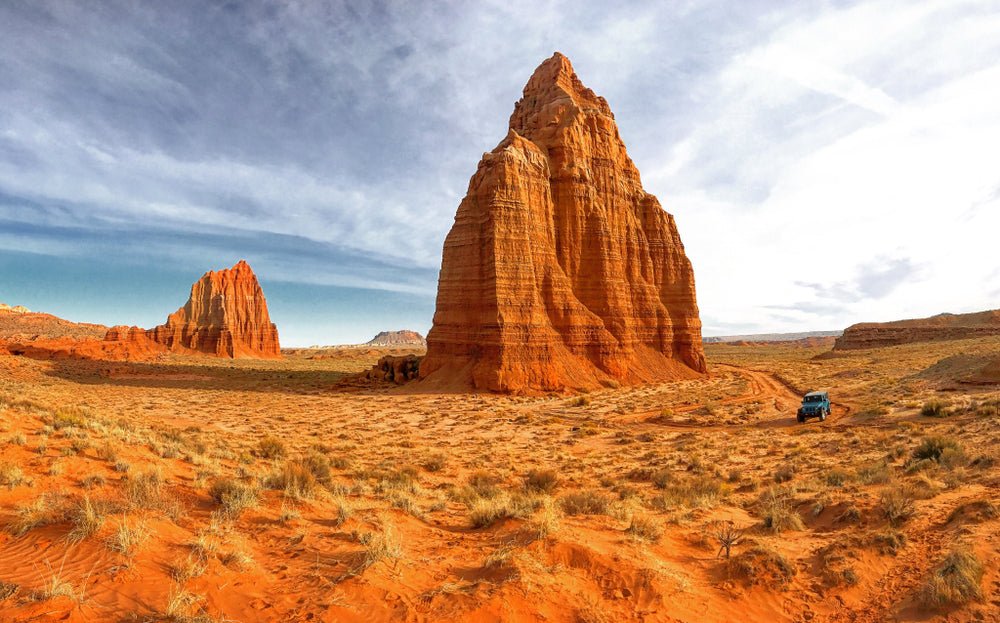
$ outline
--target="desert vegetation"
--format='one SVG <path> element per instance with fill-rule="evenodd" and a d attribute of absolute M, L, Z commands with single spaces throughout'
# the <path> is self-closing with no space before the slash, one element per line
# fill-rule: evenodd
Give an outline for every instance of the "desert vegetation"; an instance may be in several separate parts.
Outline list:
<path fill-rule="evenodd" d="M 297 616 L 349 621 L 379 618 L 461 620 L 504 616 L 511 608 L 540 613 L 552 621 L 637 620 L 644 614 L 686 620 L 766 619 L 780 599 L 787 620 L 904 620 L 933 613 L 968 621 L 996 610 L 998 509 L 999 386 L 965 386 L 940 371 L 959 354 L 997 349 L 997 339 L 903 346 L 832 356 L 823 348 L 707 346 L 710 378 L 638 387 L 611 387 L 581 395 L 421 394 L 410 389 L 337 391 L 336 380 L 371 365 L 371 357 L 246 362 L 170 357 L 155 363 L 46 362 L 0 357 L 0 608 L 25 620 L 57 611 L 80 620 L 265 621 Z M 827 422 L 794 423 L 798 394 L 826 388 L 835 403 Z"/>

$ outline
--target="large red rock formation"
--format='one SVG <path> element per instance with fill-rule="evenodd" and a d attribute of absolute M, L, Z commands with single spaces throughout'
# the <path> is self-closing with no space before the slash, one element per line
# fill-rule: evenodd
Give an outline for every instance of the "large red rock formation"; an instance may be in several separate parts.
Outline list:
<path fill-rule="evenodd" d="M 185 306 L 169 316 L 166 324 L 147 330 L 131 327 L 112 327 L 105 339 L 109 341 L 143 342 L 150 341 L 166 346 L 170 351 L 186 354 L 196 352 L 231 358 L 281 358 L 277 327 L 270 322 L 265 299 L 256 277 L 247 263 L 242 260 L 232 268 L 204 274 L 192 287 L 190 296 Z"/>
<path fill-rule="evenodd" d="M 944 314 L 930 318 L 906 320 L 881 323 L 859 323 L 847 328 L 835 344 L 834 350 L 853 350 L 883 347 L 918 342 L 964 339 L 1000 335 L 1000 309 L 967 314 Z"/>
<path fill-rule="evenodd" d="M 591 388 L 616 381 L 630 383 L 695 376 L 706 371 L 693 274 L 673 219 L 641 185 L 639 173 L 628 156 L 608 103 L 581 83 L 566 57 L 558 53 L 538 66 L 514 108 L 507 135 L 491 153 L 484 154 L 445 242 L 434 321 L 420 375 L 443 385 L 463 384 L 496 391 L 528 391 Z"/>

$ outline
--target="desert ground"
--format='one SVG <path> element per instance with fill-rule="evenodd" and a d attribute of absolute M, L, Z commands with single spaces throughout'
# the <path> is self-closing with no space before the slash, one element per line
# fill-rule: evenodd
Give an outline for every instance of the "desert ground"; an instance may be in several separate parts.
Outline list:
<path fill-rule="evenodd" d="M 834 353 L 826 346 L 706 344 L 711 375 L 705 379 L 566 395 L 423 394 L 419 385 L 340 389 L 340 378 L 369 368 L 385 350 L 298 351 L 277 362 L 166 355 L 156 362 L 44 361 L 0 355 L 0 621 L 582 621 L 1000 621 L 1000 378 L 973 374 L 1000 350 L 1000 337 Z M 796 422 L 795 411 L 803 392 L 827 389 L 835 406 L 827 421 Z"/>

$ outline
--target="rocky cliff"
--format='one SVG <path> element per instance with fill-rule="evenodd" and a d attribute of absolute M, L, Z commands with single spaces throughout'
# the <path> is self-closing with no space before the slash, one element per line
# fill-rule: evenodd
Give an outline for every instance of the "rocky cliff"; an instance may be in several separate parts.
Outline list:
<path fill-rule="evenodd" d="M 673 219 L 641 185 L 639 173 L 628 156 L 608 103 L 582 84 L 566 57 L 558 53 L 536 68 L 510 118 L 508 134 L 491 153 L 484 154 L 444 244 L 434 323 L 428 337 L 428 353 L 420 365 L 420 377 L 445 385 L 467 385 L 497 391 L 538 391 L 591 388 L 616 382 L 633 383 L 695 376 L 706 371 L 693 273 Z"/>
<path fill-rule="evenodd" d="M 1000 310 L 994 310 L 968 314 L 944 314 L 930 318 L 906 320 L 882 323 L 859 323 L 847 328 L 834 345 L 834 350 L 852 350 L 876 348 L 918 342 L 951 340 L 1000 335 Z"/>
<path fill-rule="evenodd" d="M 244 260 L 229 269 L 206 273 L 199 281 L 192 285 L 190 297 L 184 306 L 169 316 L 166 324 L 147 330 L 131 327 L 113 327 L 106 335 L 106 340 L 141 343 L 150 341 L 163 345 L 173 352 L 184 353 L 205 353 L 222 357 L 239 358 L 280 358 L 280 348 L 276 326 L 270 322 L 264 295 L 252 270 Z"/>

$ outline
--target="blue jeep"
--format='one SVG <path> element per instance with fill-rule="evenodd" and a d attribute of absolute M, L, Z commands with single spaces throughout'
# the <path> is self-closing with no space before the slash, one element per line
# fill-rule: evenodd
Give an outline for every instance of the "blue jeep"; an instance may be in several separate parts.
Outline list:
<path fill-rule="evenodd" d="M 827 392 L 816 391 L 808 393 L 803 397 L 802 406 L 798 409 L 797 416 L 798 422 L 803 423 L 809 418 L 813 417 L 817 417 L 823 422 L 831 412 L 831 405 L 828 397 Z"/>

